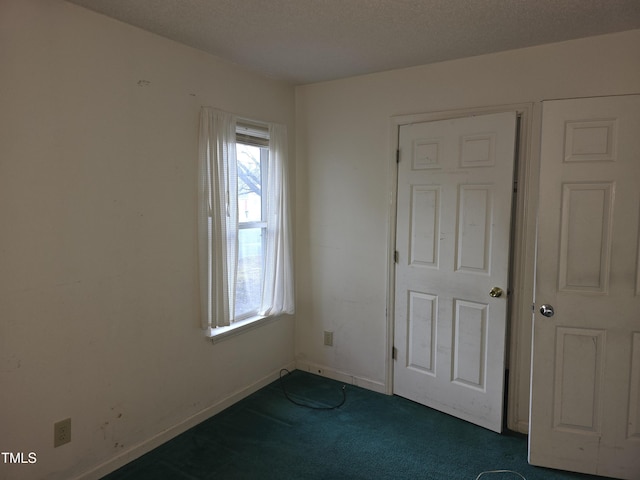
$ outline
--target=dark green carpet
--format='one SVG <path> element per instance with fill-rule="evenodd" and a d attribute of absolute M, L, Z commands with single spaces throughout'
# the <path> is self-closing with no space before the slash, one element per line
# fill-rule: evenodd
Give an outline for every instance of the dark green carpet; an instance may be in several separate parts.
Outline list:
<path fill-rule="evenodd" d="M 517 471 L 529 480 L 597 479 L 601 478 L 533 467 L 527 464 L 527 444 L 524 435 L 500 435 L 398 397 L 379 394 L 350 385 L 346 387 L 346 402 L 337 410 L 314 410 L 294 405 L 284 396 L 280 382 L 276 381 L 259 391 L 106 477 L 107 480 L 173 480 L 244 479 L 279 480 L 302 479 L 377 479 L 474 480 L 481 472 L 502 469 Z M 342 401 L 341 383 L 304 372 L 296 371 L 282 379 L 292 400 L 322 407 L 337 405 Z M 518 476 L 510 473 L 484 474 L 481 480 L 519 480 Z"/>

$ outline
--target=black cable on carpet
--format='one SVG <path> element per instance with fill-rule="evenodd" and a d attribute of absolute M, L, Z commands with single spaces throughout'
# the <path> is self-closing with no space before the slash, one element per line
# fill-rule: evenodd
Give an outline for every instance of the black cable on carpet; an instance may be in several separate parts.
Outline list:
<path fill-rule="evenodd" d="M 283 379 L 283 371 L 288 375 L 292 372 L 284 368 L 280 370 L 280 384 L 284 394 L 287 399 L 294 404 L 298 406 L 304 407 L 317 410 L 331 410 L 339 408 L 346 402 L 346 385 L 343 385 L 341 390 L 343 396 L 342 401 L 338 404 L 334 406 L 320 407 L 298 402 L 290 397 L 286 390 L 285 385 Z"/>

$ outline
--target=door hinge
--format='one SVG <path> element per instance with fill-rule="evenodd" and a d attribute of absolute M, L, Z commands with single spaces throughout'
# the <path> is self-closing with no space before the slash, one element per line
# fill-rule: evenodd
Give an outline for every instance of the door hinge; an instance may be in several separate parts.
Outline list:
<path fill-rule="evenodd" d="M 399 163 L 400 161 L 400 151 L 398 148 L 396 151 L 396 163 Z"/>
<path fill-rule="evenodd" d="M 397 349 L 394 345 L 394 347 L 392 347 L 392 359 L 395 360 L 397 359 Z"/>
<path fill-rule="evenodd" d="M 396 249 L 396 251 L 394 251 L 394 262 L 397 263 L 399 262 L 399 253 Z"/>

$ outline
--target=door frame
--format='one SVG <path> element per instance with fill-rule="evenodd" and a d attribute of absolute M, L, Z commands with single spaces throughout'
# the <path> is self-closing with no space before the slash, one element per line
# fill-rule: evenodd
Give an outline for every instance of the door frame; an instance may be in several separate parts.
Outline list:
<path fill-rule="evenodd" d="M 389 120 L 390 141 L 388 185 L 389 197 L 387 251 L 386 343 L 387 351 L 385 358 L 385 382 L 387 394 L 393 395 L 393 363 L 395 276 L 395 253 L 397 193 L 397 154 L 399 146 L 399 130 L 402 125 L 482 115 L 515 111 L 519 119 L 519 124 L 515 164 L 517 185 L 512 226 L 512 259 L 510 286 L 510 301 L 507 325 L 506 364 L 509 371 L 509 379 L 505 386 L 507 390 L 507 428 L 522 433 L 528 433 L 532 326 L 535 278 L 535 256 L 537 200 L 539 177 L 539 144 L 541 109 L 539 102 L 513 104 L 393 116 Z"/>

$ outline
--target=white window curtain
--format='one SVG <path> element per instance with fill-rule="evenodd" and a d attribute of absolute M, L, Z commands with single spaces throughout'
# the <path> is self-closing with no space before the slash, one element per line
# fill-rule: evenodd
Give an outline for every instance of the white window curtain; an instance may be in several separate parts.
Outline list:
<path fill-rule="evenodd" d="M 201 112 L 200 125 L 199 156 L 199 267 L 201 314 L 203 328 L 212 328 L 229 325 L 234 316 L 235 294 L 235 280 L 237 268 L 237 192 L 236 137 L 236 119 L 232 114 L 209 108 L 203 108 Z"/>
<path fill-rule="evenodd" d="M 284 313 L 294 314 L 293 267 L 288 189 L 287 160 L 287 148 L 288 144 L 286 126 L 278 124 L 269 124 L 269 166 L 267 184 L 267 231 L 265 265 L 265 270 L 260 314 L 266 316 Z"/>
<path fill-rule="evenodd" d="M 206 329 L 228 326 L 233 322 L 237 266 L 238 228 L 236 142 L 236 116 L 213 108 L 203 107 L 201 111 L 199 145 L 199 220 L 199 273 L 202 327 Z M 267 231 L 262 299 L 259 314 L 263 316 L 273 316 L 285 313 L 294 314 L 293 268 L 287 170 L 287 134 L 285 125 L 269 124 L 269 163 L 266 193 L 267 215 Z"/>

